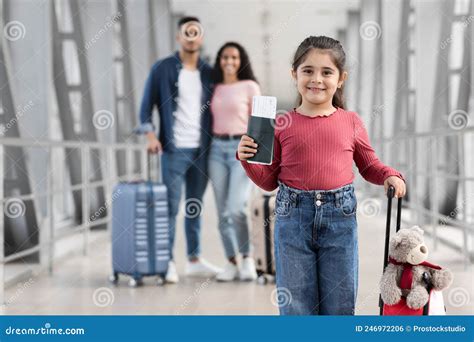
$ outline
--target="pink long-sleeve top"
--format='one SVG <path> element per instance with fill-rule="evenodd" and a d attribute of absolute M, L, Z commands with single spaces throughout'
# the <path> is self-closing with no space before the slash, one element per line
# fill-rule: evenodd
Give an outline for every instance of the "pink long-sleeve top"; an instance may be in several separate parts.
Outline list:
<path fill-rule="evenodd" d="M 294 110 L 276 118 L 273 161 L 271 165 L 250 164 L 245 161 L 240 161 L 247 174 L 255 184 L 267 191 L 271 191 L 278 187 L 278 180 L 291 187 L 303 190 L 331 190 L 352 183 L 355 177 L 353 170 L 353 160 L 363 178 L 372 183 L 382 185 L 387 177 L 396 176 L 404 180 L 402 174 L 396 170 L 383 164 L 378 158 L 370 143 L 367 132 L 361 119 L 357 113 L 338 108 L 335 112 L 327 116 L 308 117 Z"/>
<path fill-rule="evenodd" d="M 211 110 L 213 121 L 213 126 L 212 128 L 213 134 L 230 135 L 246 134 L 248 122 L 252 107 L 252 97 L 260 94 L 260 87 L 254 80 L 243 80 L 230 84 L 218 84 L 215 89 L 211 102 Z"/>

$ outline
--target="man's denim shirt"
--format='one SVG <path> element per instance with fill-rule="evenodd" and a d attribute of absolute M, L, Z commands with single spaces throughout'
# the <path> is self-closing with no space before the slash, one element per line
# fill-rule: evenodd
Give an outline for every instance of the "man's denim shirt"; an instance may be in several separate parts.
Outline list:
<path fill-rule="evenodd" d="M 178 51 L 175 54 L 157 61 L 153 66 L 146 82 L 145 88 L 140 110 L 140 125 L 137 130 L 138 133 L 145 134 L 151 131 L 155 131 L 152 118 L 153 109 L 156 104 L 159 114 L 159 139 L 162 144 L 164 151 L 171 151 L 175 150 L 173 127 L 174 127 L 174 118 L 173 114 L 176 110 L 178 95 L 178 78 L 182 65 Z M 211 125 L 210 102 L 212 94 L 213 85 L 211 79 L 211 72 L 212 68 L 204 61 L 200 57 L 198 64 L 202 86 L 201 113 L 201 144 L 202 152 L 207 153 L 211 142 Z"/>

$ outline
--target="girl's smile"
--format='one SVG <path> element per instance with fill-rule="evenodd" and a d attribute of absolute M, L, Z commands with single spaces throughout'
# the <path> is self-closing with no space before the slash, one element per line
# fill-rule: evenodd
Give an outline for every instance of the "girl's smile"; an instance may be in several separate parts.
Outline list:
<path fill-rule="evenodd" d="M 312 92 L 317 93 L 321 93 L 327 89 L 325 88 L 324 88 L 313 86 L 307 86 L 306 88 Z"/>

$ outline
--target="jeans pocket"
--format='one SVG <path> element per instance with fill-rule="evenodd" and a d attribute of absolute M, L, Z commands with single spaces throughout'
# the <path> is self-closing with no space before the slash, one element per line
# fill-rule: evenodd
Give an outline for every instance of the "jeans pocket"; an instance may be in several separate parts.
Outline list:
<path fill-rule="evenodd" d="M 344 198 L 343 203 L 341 209 L 343 215 L 346 216 L 352 216 L 356 214 L 357 208 L 357 202 L 355 196 L 352 195 L 348 193 L 349 194 L 344 194 Z"/>
<path fill-rule="evenodd" d="M 290 207 L 290 202 L 287 200 L 282 200 L 277 198 L 275 206 L 275 215 L 279 217 L 288 217 L 290 213 L 291 205 Z"/>

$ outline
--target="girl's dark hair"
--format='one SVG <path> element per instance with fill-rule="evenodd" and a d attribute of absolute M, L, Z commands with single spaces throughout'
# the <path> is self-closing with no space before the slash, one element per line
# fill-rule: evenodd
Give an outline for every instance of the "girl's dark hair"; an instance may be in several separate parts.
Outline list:
<path fill-rule="evenodd" d="M 240 66 L 237 72 L 237 78 L 240 80 L 250 80 L 257 81 L 252 69 L 248 55 L 245 49 L 239 43 L 233 42 L 227 42 L 220 48 L 217 54 L 213 71 L 213 81 L 216 83 L 223 83 L 223 73 L 222 69 L 220 65 L 220 60 L 223 52 L 225 48 L 231 47 L 236 48 L 239 52 L 240 62 Z"/>
<path fill-rule="evenodd" d="M 312 49 L 329 50 L 330 55 L 332 60 L 338 69 L 341 76 L 345 69 L 346 56 L 342 46 L 339 41 L 329 37 L 323 36 L 309 36 L 298 46 L 293 59 L 292 68 L 295 73 L 298 67 L 298 66 L 302 64 L 308 54 Z M 343 91 L 344 86 L 339 87 L 334 94 L 332 102 L 333 106 L 345 109 L 345 101 Z M 301 95 L 299 93 L 297 101 L 297 106 L 301 105 L 302 101 Z"/>

